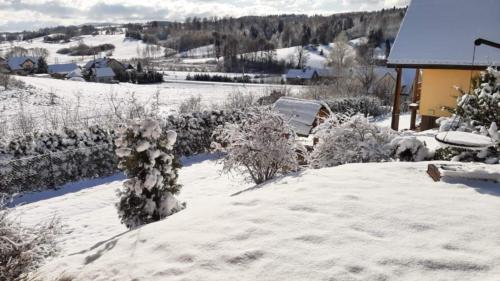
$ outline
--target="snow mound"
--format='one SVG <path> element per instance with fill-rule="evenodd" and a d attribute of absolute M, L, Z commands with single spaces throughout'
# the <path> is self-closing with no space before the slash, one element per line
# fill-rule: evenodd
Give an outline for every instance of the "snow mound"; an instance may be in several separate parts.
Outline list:
<path fill-rule="evenodd" d="M 187 209 L 161 222 L 150 224 L 134 231 L 123 232 L 111 207 L 103 207 L 105 195 L 119 182 L 88 192 L 65 195 L 74 203 L 65 205 L 64 213 L 72 213 L 85 202 L 85 207 L 90 209 L 88 215 L 81 214 L 78 221 L 71 220 L 70 225 L 91 224 L 80 232 L 68 231 L 65 239 L 66 254 L 52 261 L 42 269 L 42 273 L 55 276 L 62 272 L 75 276 L 75 280 L 150 280 L 427 280 L 496 280 L 500 271 L 500 244 L 497 239 L 500 228 L 500 189 L 497 184 L 482 183 L 473 189 L 463 185 L 432 181 L 425 172 L 428 163 L 397 163 L 355 164 L 310 171 L 282 178 L 234 196 L 234 181 L 217 177 L 218 166 L 211 160 L 198 165 L 189 165 L 182 170 L 180 177 L 189 197 Z M 59 199 L 27 209 L 34 219 L 44 213 L 44 208 L 57 209 L 64 200 Z M 482 194 L 488 186 L 490 191 L 488 195 Z M 89 208 L 93 204 L 99 204 L 100 208 Z M 89 198 L 99 198 L 96 203 Z"/>

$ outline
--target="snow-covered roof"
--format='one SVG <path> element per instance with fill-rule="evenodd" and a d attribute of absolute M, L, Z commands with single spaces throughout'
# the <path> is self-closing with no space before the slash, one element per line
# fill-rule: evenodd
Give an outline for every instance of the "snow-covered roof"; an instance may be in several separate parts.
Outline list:
<path fill-rule="evenodd" d="M 473 56 L 474 42 L 477 38 L 481 38 L 500 43 L 500 1 L 496 0 L 413 0 L 409 6 L 388 59 L 388 64 L 392 66 L 421 67 L 438 67 L 442 66 L 466 68 L 471 66 Z M 476 47 L 475 66 L 500 65 L 500 50 L 485 45 Z"/>
<path fill-rule="evenodd" d="M 86 69 L 91 69 L 89 68 L 94 67 L 94 62 L 96 68 L 102 68 L 107 67 L 107 59 L 105 58 L 97 58 L 99 59 L 92 60 L 86 63 L 84 67 Z"/>
<path fill-rule="evenodd" d="M 288 79 L 302 79 L 309 80 L 313 78 L 315 73 L 317 74 L 317 72 L 315 69 L 311 69 L 307 68 L 308 69 L 291 69 L 287 72 L 286 77 Z"/>
<path fill-rule="evenodd" d="M 282 97 L 273 104 L 273 109 L 283 115 L 285 120 L 289 123 L 297 134 L 307 136 L 310 132 L 313 124 L 319 112 L 322 107 L 328 109 L 327 105 L 320 101 L 298 99 L 286 97 Z"/>
<path fill-rule="evenodd" d="M 74 63 L 68 63 L 66 64 L 53 64 L 48 66 L 48 73 L 52 74 L 53 73 L 59 73 L 63 74 L 68 73 L 76 69 L 78 69 L 78 66 Z"/>
<path fill-rule="evenodd" d="M 80 68 L 77 68 L 69 72 L 69 73 L 65 76 L 69 78 L 82 77 L 82 72 Z"/>
<path fill-rule="evenodd" d="M 35 67 L 37 65 L 38 59 L 39 58 L 27 56 L 19 56 L 17 57 L 12 57 L 8 59 L 8 64 L 10 69 L 13 70 L 21 70 L 23 69 L 22 65 L 25 61 L 30 60 L 34 63 Z"/>
<path fill-rule="evenodd" d="M 104 68 L 96 68 L 96 77 L 114 77 L 115 75 L 115 74 L 111 68 L 107 67 L 102 67 Z"/>

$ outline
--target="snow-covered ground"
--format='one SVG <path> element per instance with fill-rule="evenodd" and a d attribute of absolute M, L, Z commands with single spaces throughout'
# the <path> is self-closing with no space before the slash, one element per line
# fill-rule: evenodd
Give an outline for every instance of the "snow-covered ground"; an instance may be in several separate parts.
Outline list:
<path fill-rule="evenodd" d="M 72 108 L 79 104 L 81 112 L 90 112 L 94 114 L 108 112 L 112 106 L 110 99 L 114 96 L 117 102 L 134 98 L 141 104 L 151 105 L 156 99 L 156 93 L 159 92 L 159 103 L 161 112 L 167 114 L 178 109 L 179 103 L 191 97 L 201 97 L 202 104 L 208 108 L 214 105 L 220 105 L 226 100 L 228 96 L 235 93 L 244 94 L 251 93 L 257 97 L 267 94 L 274 89 L 280 89 L 284 86 L 278 85 L 244 84 L 226 83 L 191 83 L 177 81 L 148 85 L 140 85 L 128 83 L 108 84 L 30 77 L 15 77 L 18 79 L 35 88 L 32 95 L 26 95 L 24 109 L 35 117 L 42 116 L 45 111 L 61 106 L 67 109 Z M 20 105 L 17 96 L 17 91 L 0 92 L 0 114 L 6 118 L 18 114 Z M 300 86 L 287 86 L 295 95 L 304 89 Z M 49 104 L 49 99 L 54 99 L 57 107 Z M 56 98 L 51 97 L 48 93 L 54 93 Z"/>
<path fill-rule="evenodd" d="M 220 167 L 211 157 L 200 156 L 184 160 L 185 166 L 180 173 L 180 182 L 184 185 L 180 198 L 187 202 L 187 208 L 163 221 L 129 232 L 120 224 L 114 205 L 117 201 L 115 190 L 121 186 L 121 181 L 111 177 L 110 182 L 76 192 L 18 207 L 13 214 L 28 225 L 56 215 L 60 217 L 65 227 L 60 239 L 62 249 L 59 256 L 49 261 L 40 271 L 45 275 L 56 276 L 64 272 L 78 280 L 149 280 L 440 280 L 497 280 L 500 275 L 500 186 L 494 183 L 467 181 L 434 183 L 425 173 L 427 163 L 388 163 L 354 164 L 318 170 L 310 170 L 278 179 L 254 189 L 239 178 L 219 174 Z M 230 195 L 245 190 L 234 197 Z"/>
<path fill-rule="evenodd" d="M 143 51 L 146 47 L 146 44 L 139 40 L 127 39 L 124 34 L 107 35 L 101 34 L 93 36 L 91 35 L 85 35 L 78 38 L 84 43 L 90 46 L 94 46 L 102 44 L 113 44 L 115 47 L 112 57 L 118 59 L 122 59 L 127 60 L 136 57 L 140 57 Z M 11 47 L 16 46 L 22 47 L 27 49 L 36 47 L 48 49 L 49 53 L 47 60 L 48 64 L 57 63 L 62 63 L 71 62 L 84 63 L 93 58 L 89 56 L 84 57 L 80 56 L 69 56 L 56 53 L 59 49 L 72 47 L 78 45 L 80 41 L 75 38 L 70 43 L 47 43 L 43 42 L 43 38 L 37 38 L 30 41 L 23 41 L 15 42 L 11 45 L 10 43 L 4 43 L 0 44 L 0 53 L 8 51 Z M 164 50 L 162 46 L 157 50 L 158 56 L 163 56 Z"/>

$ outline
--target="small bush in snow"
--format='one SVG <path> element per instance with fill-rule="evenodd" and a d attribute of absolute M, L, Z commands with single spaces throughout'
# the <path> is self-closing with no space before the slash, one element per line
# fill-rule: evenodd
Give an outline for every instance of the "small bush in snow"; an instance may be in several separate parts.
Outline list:
<path fill-rule="evenodd" d="M 9 281 L 16 280 L 25 276 L 36 269 L 44 259 L 52 255 L 57 252 L 55 238 L 60 232 L 60 225 L 58 221 L 54 219 L 46 222 L 42 222 L 35 226 L 31 227 L 24 226 L 9 216 L 9 210 L 5 206 L 3 199 L 0 199 L 0 281 Z"/>
<path fill-rule="evenodd" d="M 180 191 L 181 186 L 177 184 L 178 170 L 181 164 L 172 152 L 177 136 L 174 131 L 167 131 L 163 133 L 157 121 L 149 120 L 133 121 L 126 127 L 120 129 L 118 137 L 115 142 L 117 147 L 116 152 L 119 159 L 119 167 L 130 178 L 124 182 L 123 190 L 119 192 L 120 200 L 117 206 L 121 220 L 128 228 L 135 228 L 142 225 L 160 220 L 181 210 L 185 207 L 173 196 Z"/>
<path fill-rule="evenodd" d="M 391 142 L 394 137 L 394 133 L 387 129 L 369 123 L 367 119 L 360 115 L 354 116 L 347 120 L 340 121 L 335 114 L 324 124 L 329 124 L 320 127 L 316 134 L 319 136 L 319 142 L 310 156 L 311 166 L 315 168 L 330 167 L 350 163 L 375 162 L 386 161 L 391 159 Z"/>
<path fill-rule="evenodd" d="M 415 136 L 407 135 L 409 136 L 401 136 L 394 138 L 391 142 L 392 152 L 391 154 L 393 158 L 402 161 L 410 162 L 414 162 L 423 161 L 431 157 L 429 149 L 425 145 L 422 141 L 418 140 Z"/>
<path fill-rule="evenodd" d="M 223 161 L 223 171 L 228 172 L 237 171 L 248 175 L 251 180 L 257 184 L 262 183 L 273 178 L 278 174 L 285 174 L 289 172 L 298 170 L 299 166 L 298 155 L 299 151 L 304 151 L 295 143 L 295 135 L 285 121 L 277 114 L 269 110 L 257 110 L 250 115 L 242 123 L 229 125 L 224 130 L 221 139 L 223 143 L 227 145 L 223 150 L 227 153 Z"/>
<path fill-rule="evenodd" d="M 183 101 L 181 103 L 179 106 L 178 111 L 179 113 L 183 114 L 195 112 L 202 112 L 201 96 L 196 96 L 198 97 L 191 96 L 190 98 Z"/>

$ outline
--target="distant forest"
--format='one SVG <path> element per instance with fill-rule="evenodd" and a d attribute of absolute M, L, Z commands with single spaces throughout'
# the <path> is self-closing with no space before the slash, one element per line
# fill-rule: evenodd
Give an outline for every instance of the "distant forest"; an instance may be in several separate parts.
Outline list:
<path fill-rule="evenodd" d="M 237 40 L 243 51 L 256 51 L 265 44 L 271 44 L 278 48 L 310 44 L 326 44 L 332 42 L 341 32 L 345 32 L 350 39 L 368 35 L 373 44 L 380 45 L 387 39 L 393 39 L 398 31 L 400 23 L 407 8 L 393 8 L 372 12 L 359 12 L 336 14 L 329 16 L 286 15 L 260 16 L 248 16 L 239 18 L 225 17 L 188 18 L 183 22 L 176 22 L 154 21 L 143 24 L 136 24 L 132 23 L 124 25 L 128 37 L 140 39 L 153 44 L 160 44 L 180 52 L 225 40 Z M 97 34 L 97 28 L 91 25 L 83 25 L 81 26 L 61 26 L 49 28 L 43 28 L 36 31 L 27 31 L 6 33 L 0 37 L 0 41 L 29 40 L 54 34 L 65 34 L 67 38 L 83 35 Z M 116 31 L 116 27 L 104 28 L 108 34 Z M 47 37 L 48 42 L 51 37 Z"/>
<path fill-rule="evenodd" d="M 126 24 L 127 36 L 133 38 L 140 39 L 154 44 L 158 43 L 180 52 L 210 44 L 223 45 L 225 41 L 234 41 L 238 43 L 238 49 L 243 52 L 249 52 L 258 51 L 265 47 L 282 48 L 301 45 L 331 43 L 340 33 L 345 33 L 349 39 L 368 36 L 371 44 L 379 46 L 388 39 L 393 40 L 397 33 L 407 8 L 393 8 L 372 12 L 360 12 L 336 14 L 328 16 L 285 15 L 263 16 L 250 16 L 238 18 L 219 18 L 215 17 L 205 18 L 189 18 L 184 22 L 164 22 L 154 21 L 147 24 Z"/>
<path fill-rule="evenodd" d="M 26 31 L 14 33 L 9 33 L 0 36 L 0 40 L 28 40 L 43 37 L 45 42 L 68 42 L 71 38 L 76 36 L 102 33 L 111 34 L 125 31 L 126 38 L 141 40 L 152 46 L 159 45 L 166 48 L 165 57 L 178 53 L 213 44 L 212 54 L 217 59 L 224 57 L 224 69 L 228 71 L 240 71 L 244 69 L 256 71 L 263 70 L 279 72 L 288 67 L 293 67 L 293 63 L 276 60 L 274 50 L 280 48 L 326 44 L 333 42 L 339 38 L 350 40 L 361 37 L 367 37 L 367 41 L 363 48 L 369 50 L 384 45 L 385 50 L 389 50 L 396 35 L 407 8 L 394 8 L 370 12 L 358 12 L 335 14 L 329 16 L 285 15 L 257 16 L 248 16 L 239 18 L 223 17 L 188 18 L 183 22 L 152 21 L 145 23 L 132 23 L 120 25 L 110 25 L 97 28 L 91 25 L 73 26 L 62 26 L 51 28 L 44 28 L 37 31 Z M 260 53 L 260 57 L 240 55 Z M 295 67 L 301 67 L 301 58 Z"/>

